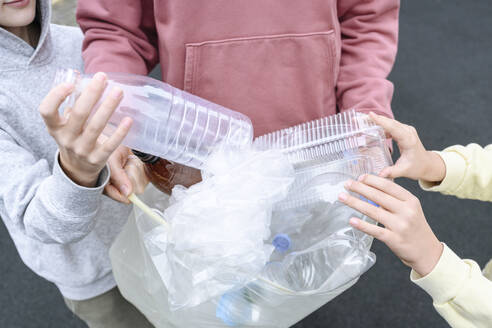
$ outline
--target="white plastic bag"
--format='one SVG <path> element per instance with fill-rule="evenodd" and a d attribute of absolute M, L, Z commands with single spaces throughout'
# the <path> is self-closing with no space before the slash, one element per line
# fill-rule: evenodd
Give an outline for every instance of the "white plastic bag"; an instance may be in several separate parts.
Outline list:
<path fill-rule="evenodd" d="M 374 221 L 338 202 L 337 197 L 346 179 L 356 179 L 360 174 L 377 172 L 392 162 L 385 141 L 384 131 L 370 122 L 365 115 L 349 112 L 276 132 L 258 139 L 256 145 L 260 149 L 280 149 L 294 166 L 294 182 L 288 181 L 288 169 L 278 171 L 272 167 L 285 167 L 285 162 L 272 153 L 270 160 L 276 165 L 264 165 L 263 161 L 249 161 L 250 155 L 222 154 L 209 164 L 202 185 L 188 189 L 176 188 L 170 206 L 164 195 L 151 189 L 143 198 L 147 203 L 165 213 L 170 226 L 168 231 L 137 209 L 110 250 L 115 278 L 123 295 L 139 309 L 157 327 L 202 327 L 215 328 L 231 326 L 285 328 L 294 324 L 353 285 L 363 273 L 374 264 L 375 255 L 369 252 L 373 238 L 351 227 L 348 220 L 355 215 L 374 224 Z M 246 221 L 246 216 L 254 217 L 251 222 Z"/>

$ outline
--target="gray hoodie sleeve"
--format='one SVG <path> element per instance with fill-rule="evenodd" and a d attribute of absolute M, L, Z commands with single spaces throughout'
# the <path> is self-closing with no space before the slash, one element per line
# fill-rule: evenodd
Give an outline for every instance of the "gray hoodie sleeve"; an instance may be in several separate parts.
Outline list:
<path fill-rule="evenodd" d="M 0 214 L 4 220 L 10 220 L 29 236 L 45 243 L 71 243 L 81 239 L 91 232 L 95 224 L 95 216 L 100 206 L 103 188 L 109 179 L 109 167 L 105 168 L 101 173 L 96 188 L 87 188 L 77 185 L 67 177 L 59 165 L 57 152 L 52 171 L 46 159 L 37 160 L 31 153 L 21 146 L 6 132 L 0 129 L 0 200 L 3 204 L 4 211 Z"/>

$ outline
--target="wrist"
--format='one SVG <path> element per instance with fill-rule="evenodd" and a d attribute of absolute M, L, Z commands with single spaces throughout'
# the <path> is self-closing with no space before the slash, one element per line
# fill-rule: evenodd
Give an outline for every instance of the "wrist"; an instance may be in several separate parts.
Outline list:
<path fill-rule="evenodd" d="M 66 168 L 65 168 L 62 163 L 61 167 L 64 172 L 67 176 L 69 178 L 75 183 L 80 186 L 89 188 L 93 188 L 96 187 L 98 179 L 100 172 L 96 174 L 90 174 L 78 172 L 77 171 Z"/>
<path fill-rule="evenodd" d="M 424 253 L 422 255 L 416 262 L 411 264 L 412 269 L 416 272 L 422 277 L 426 276 L 433 271 L 440 259 L 444 248 L 443 244 L 436 238 L 433 242 L 431 247 L 426 248 Z"/>
<path fill-rule="evenodd" d="M 441 157 L 436 153 L 432 151 L 426 151 L 425 168 L 423 176 L 419 179 L 431 182 L 440 182 L 444 180 L 446 173 L 446 167 L 444 162 Z"/>
<path fill-rule="evenodd" d="M 67 177 L 75 183 L 80 186 L 91 188 L 95 187 L 97 183 L 99 176 L 100 172 L 95 173 L 83 172 L 73 167 L 64 160 L 62 155 L 60 152 L 59 163 L 61 168 Z"/>

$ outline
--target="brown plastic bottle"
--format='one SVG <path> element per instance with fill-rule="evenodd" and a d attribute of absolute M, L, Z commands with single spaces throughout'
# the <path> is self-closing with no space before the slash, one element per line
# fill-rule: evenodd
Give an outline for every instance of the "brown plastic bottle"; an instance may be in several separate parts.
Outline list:
<path fill-rule="evenodd" d="M 189 187 L 201 181 L 202 181 L 201 173 L 199 170 L 166 160 L 159 157 L 134 150 L 131 151 L 145 164 L 145 170 L 150 181 L 156 188 L 165 193 L 170 195 L 172 190 L 175 185 L 182 185 L 185 187 Z"/>

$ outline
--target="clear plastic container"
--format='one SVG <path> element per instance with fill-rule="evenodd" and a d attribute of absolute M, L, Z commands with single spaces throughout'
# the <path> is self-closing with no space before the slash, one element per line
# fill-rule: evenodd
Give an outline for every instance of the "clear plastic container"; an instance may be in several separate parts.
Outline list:
<path fill-rule="evenodd" d="M 133 125 L 123 143 L 130 148 L 188 166 L 200 169 L 212 151 L 218 147 L 241 147 L 252 144 L 253 130 L 250 119 L 244 115 L 185 92 L 160 81 L 144 76 L 120 73 L 108 73 L 108 85 L 105 94 L 113 87 L 117 86 L 123 90 L 124 97 L 119 106 L 110 119 L 103 133 L 111 134 L 116 128 L 123 118 L 127 116 L 133 118 Z M 86 75 L 71 69 L 62 69 L 57 72 L 54 83 L 71 82 L 75 84 L 75 90 L 66 100 L 61 107 L 62 112 L 67 106 L 72 107 L 80 94 L 90 81 L 92 75 Z"/>
<path fill-rule="evenodd" d="M 349 226 L 349 219 L 354 216 L 371 223 L 376 222 L 338 201 L 338 195 L 345 190 L 344 183 L 350 179 L 356 179 L 362 174 L 377 173 L 386 166 L 391 165 L 391 158 L 383 129 L 372 122 L 366 115 L 352 110 L 271 133 L 256 139 L 255 146 L 259 149 L 280 149 L 295 167 L 296 177 L 287 197 L 276 204 L 272 217 L 270 243 L 277 248 L 269 259 L 276 264 L 267 266 L 263 274 L 264 278 L 291 292 L 306 295 L 330 291 L 358 277 L 374 264 L 375 256 L 369 251 L 373 238 Z"/>
<path fill-rule="evenodd" d="M 358 156 L 365 156 L 371 159 L 372 168 L 376 173 L 392 162 L 391 155 L 387 146 L 384 130 L 370 119 L 368 115 L 351 110 L 339 114 L 326 117 L 270 133 L 256 138 L 254 142 L 256 148 L 260 150 L 273 149 L 279 149 L 289 157 L 290 162 L 297 167 L 310 166 L 345 159 L 351 159 Z"/>

